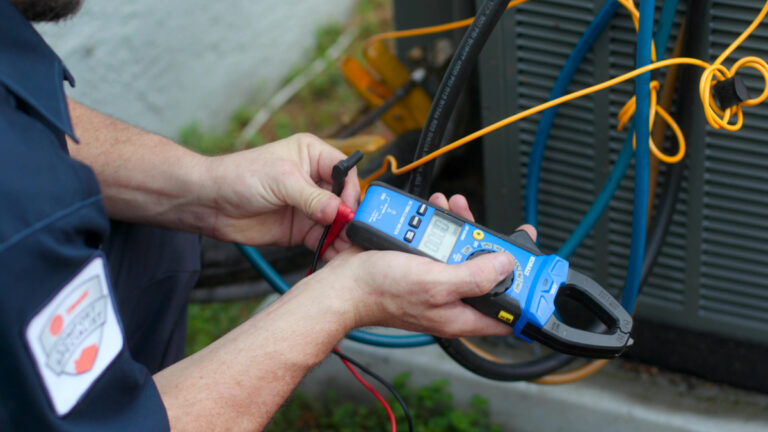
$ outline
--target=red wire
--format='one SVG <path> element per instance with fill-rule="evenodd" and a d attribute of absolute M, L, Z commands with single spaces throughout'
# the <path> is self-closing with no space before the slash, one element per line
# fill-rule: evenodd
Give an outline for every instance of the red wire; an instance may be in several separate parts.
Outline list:
<path fill-rule="evenodd" d="M 337 211 L 337 214 L 318 256 L 318 259 L 321 258 L 327 248 L 338 236 L 342 228 L 354 217 L 354 213 L 349 207 L 342 203 Z M 339 357 L 342 362 L 358 381 L 377 399 L 387 412 L 390 422 L 392 432 L 396 432 L 397 430 L 395 415 L 387 402 L 381 394 L 362 377 L 346 359 Z M 313 268 L 310 268 L 307 275 L 311 274 Z M 334 347 L 335 351 L 339 352 L 338 348 Z"/>
<path fill-rule="evenodd" d="M 323 255 L 328 247 L 333 243 L 340 233 L 344 226 L 354 218 L 355 212 L 348 206 L 342 202 L 338 207 L 336 216 L 327 235 L 326 240 L 322 247 L 319 258 Z"/>
<path fill-rule="evenodd" d="M 319 251 L 317 258 L 319 260 L 324 254 L 327 249 L 335 240 L 341 232 L 344 227 L 348 223 L 354 218 L 355 212 L 348 206 L 342 202 L 338 207 L 336 216 L 329 229 L 325 239 Z M 311 275 L 313 271 L 313 267 L 310 267 L 304 277 Z"/>
<path fill-rule="evenodd" d="M 354 368 L 346 359 L 339 357 L 347 368 L 354 376 L 368 391 L 374 395 L 387 412 L 390 422 L 392 432 L 396 432 L 397 431 L 395 415 L 387 402 L 382 395 L 361 376 L 358 373 Z M 338 347 L 333 349 L 338 352 Z"/>

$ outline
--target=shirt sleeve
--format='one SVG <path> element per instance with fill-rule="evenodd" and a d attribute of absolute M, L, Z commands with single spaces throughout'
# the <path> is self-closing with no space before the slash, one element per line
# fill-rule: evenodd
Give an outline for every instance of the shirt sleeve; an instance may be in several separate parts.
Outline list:
<path fill-rule="evenodd" d="M 95 177 L 89 168 L 70 158 L 61 145 L 63 138 L 12 106 L 3 104 L 0 97 L 0 199 L 3 209 L 0 213 L 0 374 L 0 430 L 105 431 L 149 431 L 169 429 L 165 408 L 150 373 L 132 358 L 129 352 L 101 246 L 110 228 Z"/>

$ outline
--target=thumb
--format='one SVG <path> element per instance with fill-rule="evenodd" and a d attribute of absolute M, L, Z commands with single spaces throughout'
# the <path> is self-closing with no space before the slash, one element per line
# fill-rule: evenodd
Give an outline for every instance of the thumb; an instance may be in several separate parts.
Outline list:
<path fill-rule="evenodd" d="M 300 209 L 306 216 L 318 223 L 324 225 L 332 224 L 341 199 L 331 192 L 321 188 L 312 182 L 301 178 L 288 183 L 285 191 L 285 195 L 287 204 Z"/>
<path fill-rule="evenodd" d="M 484 255 L 456 266 L 457 269 L 468 274 L 462 286 L 458 287 L 458 294 L 463 298 L 480 296 L 486 294 L 497 284 L 512 273 L 515 265 L 515 261 L 511 254 L 503 252 L 498 253 L 493 253 Z"/>

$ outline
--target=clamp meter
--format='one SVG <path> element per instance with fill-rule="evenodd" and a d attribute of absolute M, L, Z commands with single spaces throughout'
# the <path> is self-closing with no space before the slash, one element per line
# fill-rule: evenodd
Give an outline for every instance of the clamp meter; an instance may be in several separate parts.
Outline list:
<path fill-rule="evenodd" d="M 515 258 L 516 264 L 513 272 L 484 296 L 462 299 L 467 303 L 486 315 L 504 322 L 513 327 L 516 336 L 529 342 L 535 340 L 563 353 L 582 356 L 610 358 L 620 355 L 631 343 L 632 318 L 612 296 L 591 279 L 569 268 L 569 262 L 555 255 L 544 255 L 524 230 L 509 236 L 499 234 L 383 183 L 373 182 L 347 229 L 347 235 L 352 242 L 363 248 L 396 250 L 420 255 L 449 264 L 458 264 L 488 253 L 507 252 Z M 555 298 L 559 295 L 568 296 L 585 306 L 608 328 L 607 332 L 597 333 L 572 327 L 559 320 L 556 313 Z"/>

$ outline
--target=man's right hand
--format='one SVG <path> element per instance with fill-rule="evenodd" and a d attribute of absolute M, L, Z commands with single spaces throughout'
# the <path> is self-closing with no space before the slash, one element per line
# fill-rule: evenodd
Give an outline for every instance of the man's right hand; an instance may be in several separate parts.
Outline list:
<path fill-rule="evenodd" d="M 482 314 L 460 300 L 464 298 L 480 296 L 487 293 L 499 282 L 514 270 L 514 259 L 507 253 L 489 254 L 458 265 L 448 265 L 424 257 L 393 251 L 365 251 L 352 247 L 339 255 L 320 271 L 305 281 L 322 287 L 328 295 L 342 299 L 348 307 L 350 328 L 374 325 L 379 325 L 426 333 L 442 337 L 450 337 L 511 334 L 512 328 Z"/>
<path fill-rule="evenodd" d="M 479 312 L 461 301 L 462 298 L 474 297 L 486 294 L 500 281 L 511 273 L 514 267 L 514 257 L 505 253 L 489 254 L 458 265 L 448 265 L 424 257 L 393 251 L 363 251 L 354 247 L 342 253 L 305 282 L 324 287 L 328 294 L 342 298 L 351 312 L 351 327 L 380 325 L 427 333 L 442 337 L 450 337 L 511 334 L 512 328 Z M 456 194 L 449 201 L 443 194 L 434 194 L 429 201 L 433 204 L 442 207 L 470 220 L 474 220 L 464 197 Z M 535 238 L 536 232 L 529 224 L 519 227 Z"/>

